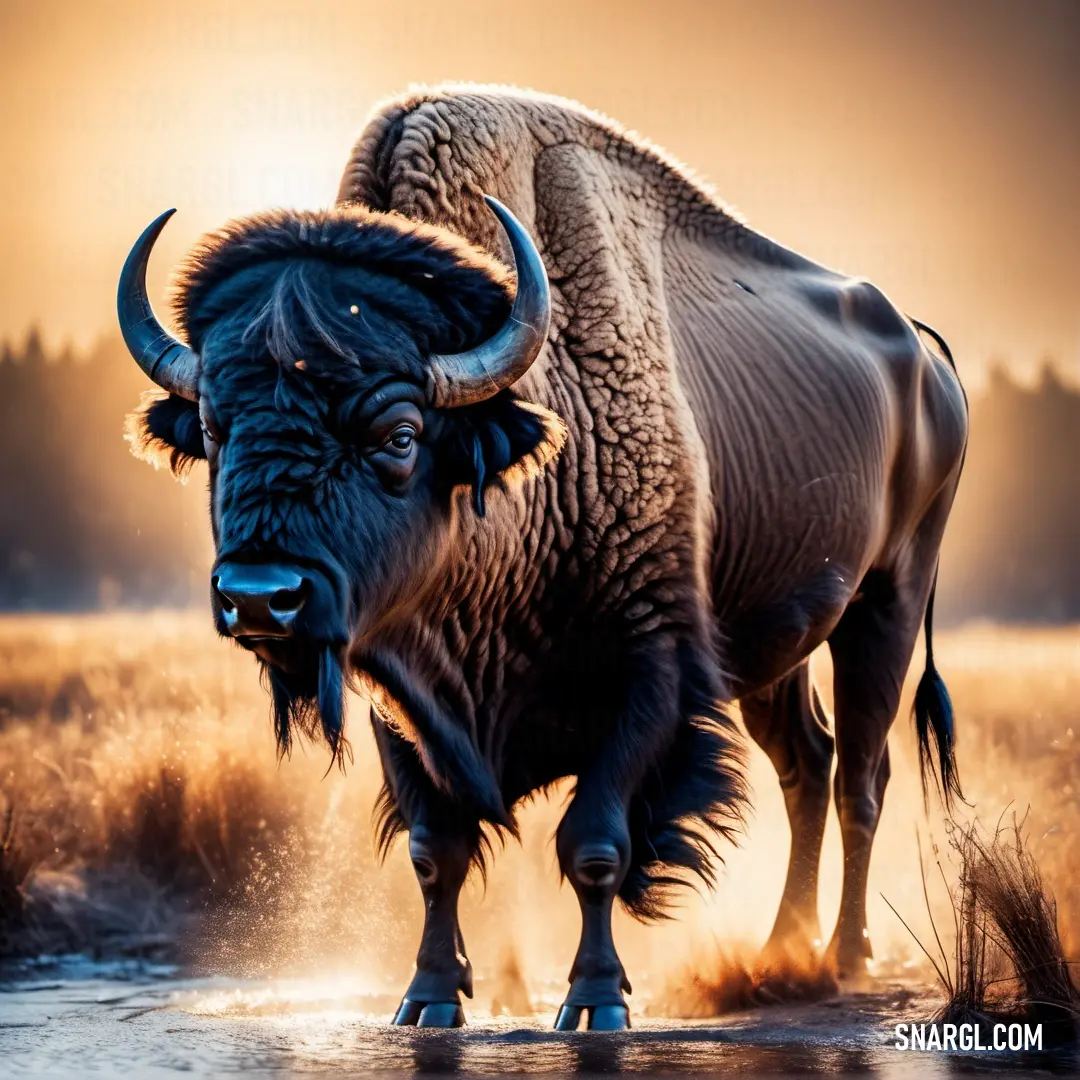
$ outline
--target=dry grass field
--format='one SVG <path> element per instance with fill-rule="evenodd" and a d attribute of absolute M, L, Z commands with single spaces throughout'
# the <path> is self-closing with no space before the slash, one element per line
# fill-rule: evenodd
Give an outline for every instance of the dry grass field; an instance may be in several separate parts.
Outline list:
<path fill-rule="evenodd" d="M 407 979 L 421 923 L 421 900 L 400 844 L 381 868 L 374 859 L 369 816 L 379 782 L 364 701 L 352 699 L 349 724 L 357 759 L 345 775 L 331 771 L 323 748 L 299 748 L 290 760 L 276 762 L 266 700 L 251 659 L 215 639 L 204 613 L 162 613 L 66 617 L 31 616 L 0 619 L 0 951 L 7 954 L 67 951 L 177 958 L 197 971 L 243 976 L 362 973 L 372 991 L 398 992 Z M 1025 815 L 1029 847 L 1056 902 L 1066 952 L 1080 954 L 1080 631 L 974 627 L 940 635 L 939 662 L 957 705 L 961 778 L 974 816 L 992 830 L 1002 813 Z M 756 806 L 742 844 L 730 854 L 715 897 L 689 896 L 678 920 L 647 928 L 620 917 L 615 932 L 635 985 L 635 1004 L 695 1010 L 684 989 L 750 957 L 768 932 L 782 885 L 788 842 L 780 793 L 766 761 L 755 749 L 751 767 Z M 478 978 L 477 1003 L 516 1013 L 560 995 L 576 941 L 576 905 L 569 889 L 560 889 L 552 839 L 564 790 L 523 810 L 523 840 L 497 855 L 486 889 L 479 881 L 467 887 L 462 923 Z M 924 975 L 930 968 L 890 903 L 924 943 L 933 939 L 919 872 L 920 842 L 937 928 L 947 938 L 954 927 L 946 886 L 933 863 L 939 859 L 950 884 L 958 872 L 937 805 L 924 812 L 906 713 L 892 734 L 893 775 L 873 864 L 869 919 L 879 975 Z M 839 837 L 831 821 L 824 856 L 822 914 L 827 933 L 839 901 Z M 827 691 L 828 659 L 823 655 L 816 671 Z"/>

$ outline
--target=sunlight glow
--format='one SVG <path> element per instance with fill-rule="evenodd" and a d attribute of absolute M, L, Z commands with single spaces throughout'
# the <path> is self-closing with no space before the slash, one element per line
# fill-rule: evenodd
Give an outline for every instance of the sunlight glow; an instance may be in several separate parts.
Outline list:
<path fill-rule="evenodd" d="M 372 1008 L 372 999 L 386 988 L 378 987 L 370 977 L 338 974 L 307 978 L 281 979 L 261 984 L 247 984 L 212 990 L 181 991 L 174 996 L 172 1004 L 177 1009 L 198 1015 L 224 1017 L 284 1016 L 299 1013 L 310 1013 L 325 1016 L 383 1014 L 376 1008 Z"/>

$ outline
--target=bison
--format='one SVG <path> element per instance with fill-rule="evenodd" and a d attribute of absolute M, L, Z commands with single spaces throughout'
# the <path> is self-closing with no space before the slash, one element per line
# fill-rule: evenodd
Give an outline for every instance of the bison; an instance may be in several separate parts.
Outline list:
<path fill-rule="evenodd" d="M 142 233 L 122 270 L 117 307 L 126 342 L 137 363 L 164 390 L 133 415 L 131 437 L 144 455 L 165 455 L 177 473 L 207 459 L 214 543 L 211 600 L 217 630 L 253 653 L 267 672 L 278 746 L 320 730 L 337 760 L 346 755 L 342 690 L 350 678 L 366 693 L 385 782 L 377 813 L 380 848 L 405 831 L 426 909 L 416 968 L 395 1023 L 458 1026 L 472 977 L 456 913 L 460 888 L 495 833 L 515 833 L 515 805 L 564 776 L 576 781 L 556 838 L 559 866 L 580 900 L 582 932 L 556 1028 L 625 1029 L 630 986 L 611 937 L 614 900 L 643 920 L 663 914 L 673 888 L 696 878 L 712 883 L 719 843 L 738 827 L 746 802 L 739 730 L 725 706 L 738 700 L 746 727 L 777 768 L 793 833 L 787 882 L 768 949 L 813 949 L 818 938 L 817 873 L 836 742 L 835 799 L 845 851 L 842 908 L 826 955 L 841 975 L 857 972 L 870 954 L 864 904 L 871 849 L 889 773 L 887 737 L 923 618 L 927 665 L 914 703 L 924 771 L 933 758 L 944 794 L 957 791 L 951 706 L 933 661 L 930 628 L 939 547 L 962 467 L 967 403 L 942 341 L 933 348 L 875 285 L 828 270 L 751 230 L 669 157 L 603 118 L 567 101 L 500 89 L 449 88 L 396 100 L 377 111 L 354 148 L 333 210 L 270 212 L 230 223 L 198 244 L 179 273 L 174 312 L 184 343 L 162 329 L 147 300 L 144 269 L 167 213 Z M 809 654 L 826 641 L 834 658 L 835 735 L 810 680 Z"/>

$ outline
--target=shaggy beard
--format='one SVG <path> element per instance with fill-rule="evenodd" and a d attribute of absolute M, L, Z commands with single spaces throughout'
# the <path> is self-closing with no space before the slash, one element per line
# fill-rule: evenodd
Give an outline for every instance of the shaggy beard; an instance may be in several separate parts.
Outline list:
<path fill-rule="evenodd" d="M 321 733 L 332 753 L 331 766 L 335 763 L 343 769 L 346 757 L 351 761 L 351 750 L 344 734 L 345 708 L 345 677 L 343 656 L 331 646 L 323 646 L 320 651 L 317 671 L 300 673 L 287 672 L 275 667 L 264 667 L 270 683 L 273 723 L 280 757 L 290 754 L 295 730 L 313 741 Z"/>

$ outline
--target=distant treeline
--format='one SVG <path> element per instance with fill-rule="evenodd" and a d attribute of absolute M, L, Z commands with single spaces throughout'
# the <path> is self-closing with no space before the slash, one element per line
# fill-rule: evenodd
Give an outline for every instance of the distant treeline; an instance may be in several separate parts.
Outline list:
<path fill-rule="evenodd" d="M 67 351 L 48 356 L 36 331 L 25 342 L 0 348 L 0 609 L 90 609 L 114 606 L 183 605 L 204 600 L 210 552 L 202 471 L 197 467 L 185 488 L 132 457 L 123 438 L 124 418 L 148 386 L 117 338 L 105 340 L 86 357 Z M 993 372 L 986 389 L 971 399 L 971 439 L 964 476 L 944 550 L 938 601 L 939 616 L 950 622 L 979 617 L 1007 620 L 1067 621 L 1080 619 L 1080 393 L 1064 385 L 1048 365 L 1036 387 L 1022 388 L 1000 369 Z"/>
<path fill-rule="evenodd" d="M 1049 363 L 1034 388 L 1019 387 L 1001 368 L 993 369 L 986 391 L 971 397 L 970 445 L 943 553 L 939 593 L 939 613 L 951 622 L 979 616 L 998 620 L 1063 622 L 1080 620 L 1080 392 L 1064 384 Z"/>
<path fill-rule="evenodd" d="M 123 437 L 125 415 L 138 405 L 141 392 L 151 386 L 131 361 L 119 339 L 105 340 L 87 356 L 75 356 L 70 349 L 50 356 L 33 330 L 23 345 L 0 348 L 0 609 L 74 610 L 137 605 L 186 605 L 205 595 L 208 586 L 196 577 L 195 568 L 204 565 L 208 541 L 203 494 L 197 473 L 185 488 L 132 456 Z"/>

